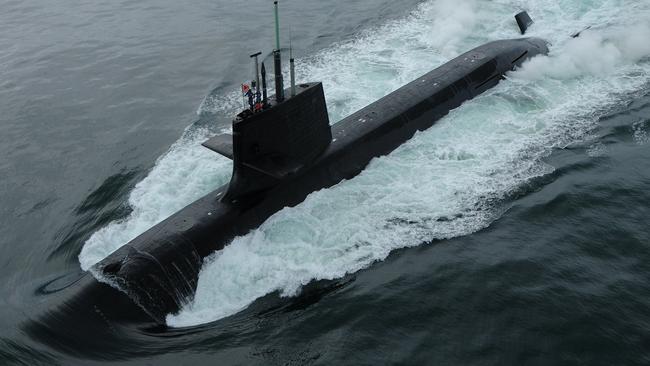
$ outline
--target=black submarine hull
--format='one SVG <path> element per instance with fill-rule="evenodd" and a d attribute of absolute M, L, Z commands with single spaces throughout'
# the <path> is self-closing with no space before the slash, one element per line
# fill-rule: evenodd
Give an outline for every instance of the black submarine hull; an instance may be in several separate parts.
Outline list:
<path fill-rule="evenodd" d="M 548 53 L 547 42 L 537 37 L 490 42 L 463 54 L 340 121 L 331 127 L 331 140 L 317 156 L 311 157 L 307 167 L 276 177 L 272 183 L 261 186 L 245 195 L 223 198 L 229 195 L 229 185 L 223 186 L 191 204 L 155 226 L 114 252 L 91 269 L 94 274 L 124 293 L 156 322 L 164 323 L 166 314 L 176 312 L 193 297 L 203 258 L 226 245 L 236 236 L 246 234 L 282 208 L 299 204 L 312 192 L 329 187 L 359 174 L 373 158 L 388 154 L 413 136 L 415 132 L 427 129 L 451 110 L 496 85 L 505 75 L 531 57 Z M 321 83 L 300 84 L 303 89 L 320 88 L 314 92 L 322 93 Z M 104 297 L 99 296 L 93 306 L 99 308 L 112 305 L 99 303 Z M 234 169 L 233 181 L 241 180 Z M 105 284 L 95 281 L 97 287 L 108 288 Z M 94 286 L 87 282 L 85 288 Z"/>

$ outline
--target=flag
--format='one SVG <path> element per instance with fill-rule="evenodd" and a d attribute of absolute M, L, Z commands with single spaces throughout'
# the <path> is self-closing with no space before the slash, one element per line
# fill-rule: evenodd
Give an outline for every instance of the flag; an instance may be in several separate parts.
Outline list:
<path fill-rule="evenodd" d="M 245 97 L 250 91 L 250 86 L 247 84 L 242 84 L 241 86 L 242 90 L 242 93 Z"/>

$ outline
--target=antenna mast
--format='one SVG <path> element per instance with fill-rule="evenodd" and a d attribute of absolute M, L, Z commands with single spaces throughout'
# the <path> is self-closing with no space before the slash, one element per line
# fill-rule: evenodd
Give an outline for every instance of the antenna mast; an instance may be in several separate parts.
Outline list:
<path fill-rule="evenodd" d="M 258 56 L 261 55 L 261 51 L 256 53 L 249 56 L 254 59 L 254 75 L 255 79 L 253 80 L 255 89 L 256 89 L 255 94 L 256 99 L 255 103 L 257 104 L 261 103 L 260 82 Z"/>
<path fill-rule="evenodd" d="M 267 90 L 266 75 L 266 71 L 265 66 L 263 61 L 261 65 L 262 86 L 263 99 L 262 101 L 264 109 L 265 108 L 267 107 Z"/>
<path fill-rule="evenodd" d="M 290 32 L 290 71 L 291 95 L 292 97 L 296 95 L 295 70 L 295 67 L 294 60 L 292 52 L 292 39 L 291 30 Z"/>
<path fill-rule="evenodd" d="M 276 102 L 279 103 L 284 100 L 284 93 L 283 78 L 281 68 L 281 60 L 280 39 L 279 24 L 278 5 L 278 1 L 274 1 L 275 27 L 276 42 L 275 43 L 274 58 L 276 98 Z"/>

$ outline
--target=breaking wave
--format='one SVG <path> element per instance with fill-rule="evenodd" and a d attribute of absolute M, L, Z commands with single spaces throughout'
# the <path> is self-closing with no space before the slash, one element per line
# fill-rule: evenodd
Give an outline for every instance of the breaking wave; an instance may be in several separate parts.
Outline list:
<path fill-rule="evenodd" d="M 167 321 L 170 326 L 186 326 L 212 321 L 236 313 L 260 297 L 278 290 L 283 296 L 295 295 L 304 284 L 316 279 L 335 279 L 384 259 L 394 249 L 473 233 L 489 225 L 507 209 L 510 201 L 533 180 L 554 170 L 542 160 L 554 149 L 589 137 L 600 115 L 646 86 L 650 79 L 647 42 L 650 7 L 644 0 L 571 2 L 559 0 L 525 1 L 433 0 L 421 4 L 410 16 L 375 28 L 298 61 L 298 80 L 323 80 L 332 121 L 336 121 L 428 71 L 465 50 L 490 40 L 515 37 L 517 30 L 511 16 L 520 8 L 527 8 L 536 21 L 530 33 L 553 42 L 549 57 L 536 57 L 494 89 L 455 110 L 430 129 L 420 133 L 389 155 L 375 159 L 358 177 L 312 194 L 298 206 L 281 210 L 251 233 L 234 239 L 230 245 L 205 259 L 195 298 L 177 314 L 169 314 Z M 93 235 L 79 256 L 82 267 L 86 268 L 174 212 L 227 181 L 231 167 L 230 162 L 200 148 L 200 142 L 209 136 L 206 130 L 191 128 L 157 163 L 150 175 L 137 185 L 128 201 L 135 211 L 125 219 L 111 224 Z M 590 29 L 574 40 L 568 35 L 591 25 Z M 205 100 L 202 109 L 222 105 Z M 237 99 L 236 93 L 217 98 Z"/>

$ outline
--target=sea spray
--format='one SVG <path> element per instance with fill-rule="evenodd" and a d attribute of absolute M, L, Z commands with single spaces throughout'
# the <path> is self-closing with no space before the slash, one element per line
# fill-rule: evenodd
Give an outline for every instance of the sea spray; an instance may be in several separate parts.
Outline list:
<path fill-rule="evenodd" d="M 643 40 L 650 4 L 644 1 L 621 2 L 604 0 L 567 8 L 566 1 L 550 0 L 541 2 L 440 0 L 423 2 L 410 16 L 360 32 L 357 36 L 298 60 L 298 80 L 323 80 L 332 122 L 336 121 L 410 81 L 464 51 L 490 40 L 517 37 L 512 10 L 525 5 L 537 23 L 530 30 L 532 36 L 543 36 L 553 43 L 552 55 L 525 66 L 493 90 L 453 111 L 433 128 L 419 134 L 390 155 L 373 160 L 367 170 L 354 179 L 312 194 L 300 205 L 280 211 L 260 227 L 205 259 L 195 299 L 177 314 L 168 316 L 168 324 L 176 326 L 193 325 L 232 315 L 261 296 L 278 290 L 282 295 L 293 295 L 311 280 L 336 278 L 363 268 L 385 257 L 394 249 L 472 233 L 490 224 L 507 208 L 509 195 L 531 179 L 553 171 L 542 160 L 552 149 L 586 137 L 594 127 L 600 110 L 648 82 L 649 71 Z M 227 182 L 231 172 L 231 162 L 203 148 L 200 143 L 215 132 L 192 125 L 158 162 L 147 177 L 137 185 L 128 200 L 134 212 L 123 220 L 109 224 L 91 237 L 79 256 L 83 268 L 87 268 L 150 227 L 196 199 Z M 201 105 L 200 113 L 234 114 L 239 104 L 237 91 L 210 96 Z M 598 28 L 585 32 L 585 39 L 569 40 L 568 35 L 598 21 Z M 592 50 L 613 52 L 611 57 L 581 56 Z M 561 59 L 566 53 L 575 55 L 565 65 Z M 594 64 L 577 67 L 580 57 Z"/>
<path fill-rule="evenodd" d="M 550 57 L 536 57 L 529 62 L 516 74 L 518 78 L 539 79 L 545 77 L 560 79 L 568 79 L 587 74 L 595 76 L 606 76 L 616 71 L 622 66 L 636 63 L 650 54 L 650 26 L 646 24 L 635 24 L 624 29 L 606 30 L 599 31 L 593 30 L 588 30 L 581 32 L 580 36 L 572 39 L 560 50 L 552 51 Z"/>
<path fill-rule="evenodd" d="M 280 211 L 251 233 L 235 239 L 229 246 L 207 258 L 202 269 L 195 298 L 177 314 L 168 316 L 167 321 L 170 326 L 189 326 L 222 318 L 245 308 L 255 299 L 275 291 L 284 296 L 293 296 L 304 285 L 314 280 L 339 278 L 383 259 L 394 249 L 418 245 L 432 240 L 449 238 L 472 233 L 489 225 L 507 209 L 510 195 L 531 180 L 554 171 L 542 159 L 554 149 L 588 137 L 597 122 L 597 117 L 622 96 L 643 86 L 650 78 L 650 65 L 641 65 L 643 73 L 635 78 L 628 78 L 630 72 L 638 73 L 620 38 L 605 41 L 605 35 L 597 34 L 576 42 L 592 50 L 599 47 L 619 49 L 621 57 L 603 61 L 609 78 L 592 76 L 592 70 L 603 70 L 602 66 L 590 65 L 551 77 L 536 71 L 545 67 L 532 65 L 510 75 L 511 80 L 456 110 L 433 127 L 419 134 L 389 155 L 373 160 L 367 169 L 354 179 L 312 194 L 300 205 Z M 573 53 L 575 42 L 567 42 L 556 54 Z M 555 63 L 557 58 L 540 58 L 538 64 Z"/>
<path fill-rule="evenodd" d="M 331 122 L 335 122 L 394 90 L 416 77 L 456 55 L 464 47 L 465 35 L 472 32 L 471 28 L 477 25 L 482 13 L 470 16 L 461 12 L 460 8 L 474 13 L 475 0 L 458 1 L 455 7 L 450 0 L 439 0 L 423 3 L 409 16 L 363 31 L 353 39 L 343 41 L 314 55 L 297 60 L 298 80 L 323 80 Z M 149 175 L 136 185 L 127 202 L 133 211 L 128 217 L 110 224 L 94 233 L 84 246 L 78 258 L 83 269 L 87 269 L 126 243 L 188 204 L 226 183 L 231 173 L 232 166 L 231 161 L 204 148 L 201 143 L 216 132 L 209 129 L 189 126 L 181 137 L 156 163 Z M 214 113 L 234 116 L 242 105 L 239 90 L 218 94 L 212 94 L 204 99 L 198 111 L 199 116 Z M 441 32 L 448 24 L 464 24 L 460 33 Z"/>

